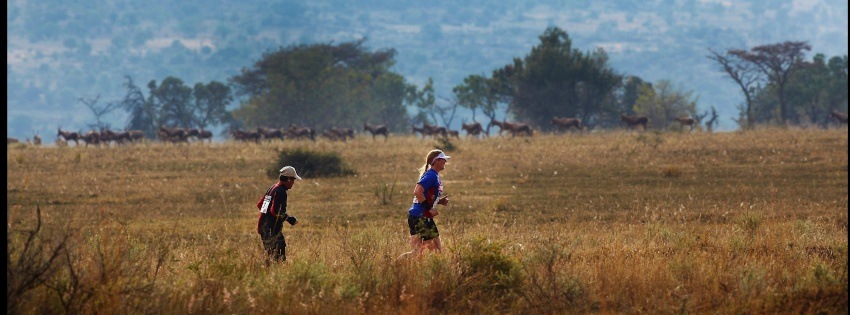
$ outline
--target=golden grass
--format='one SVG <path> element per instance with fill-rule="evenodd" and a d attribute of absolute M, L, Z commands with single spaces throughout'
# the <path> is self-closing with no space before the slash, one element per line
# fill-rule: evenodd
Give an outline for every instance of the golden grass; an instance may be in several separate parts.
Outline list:
<path fill-rule="evenodd" d="M 457 148 L 441 177 L 452 202 L 437 218 L 445 248 L 443 253 L 395 263 L 394 258 L 408 250 L 405 215 L 422 158 L 437 142 L 410 136 L 392 136 L 386 141 L 362 135 L 350 142 L 290 141 L 260 144 L 228 143 L 177 145 L 156 143 L 106 148 L 8 146 L 7 215 L 12 269 L 28 230 L 34 228 L 36 207 L 41 208 L 46 245 L 63 232 L 72 238 L 52 273 L 45 274 L 43 283 L 16 297 L 18 313 L 246 313 L 257 311 L 284 313 L 533 313 L 676 313 L 847 313 L 848 129 L 824 130 L 769 128 L 746 132 L 718 133 L 601 132 L 584 135 L 573 133 L 530 137 L 453 140 Z M 264 268 L 256 224 L 256 201 L 273 180 L 264 175 L 277 158 L 278 151 L 297 147 L 338 153 L 358 175 L 346 178 L 304 178 L 290 192 L 289 213 L 298 217 L 300 225 L 284 227 L 288 245 L 288 262 Z"/>

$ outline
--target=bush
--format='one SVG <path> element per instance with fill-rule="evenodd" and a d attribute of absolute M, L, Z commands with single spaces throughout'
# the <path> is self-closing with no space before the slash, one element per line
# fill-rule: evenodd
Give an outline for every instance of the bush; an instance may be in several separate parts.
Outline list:
<path fill-rule="evenodd" d="M 300 148 L 289 151 L 282 150 L 279 154 L 278 159 L 275 164 L 266 172 L 270 178 L 277 178 L 281 167 L 288 165 L 293 166 L 297 171 L 298 175 L 304 178 L 317 177 L 337 177 L 354 175 L 355 171 L 347 167 L 337 153 L 333 152 L 315 152 Z"/>
<path fill-rule="evenodd" d="M 472 300 L 483 301 L 489 301 L 496 307 L 507 307 L 517 297 L 517 293 L 522 290 L 523 277 L 520 264 L 518 261 L 504 252 L 505 244 L 501 242 L 496 242 L 483 238 L 475 238 L 468 243 L 460 250 L 461 290 L 467 292 L 467 297 Z"/>
<path fill-rule="evenodd" d="M 441 150 L 445 152 L 451 152 L 456 150 L 456 145 L 451 142 L 447 137 L 443 138 L 439 136 L 436 140 L 435 148 Z"/>

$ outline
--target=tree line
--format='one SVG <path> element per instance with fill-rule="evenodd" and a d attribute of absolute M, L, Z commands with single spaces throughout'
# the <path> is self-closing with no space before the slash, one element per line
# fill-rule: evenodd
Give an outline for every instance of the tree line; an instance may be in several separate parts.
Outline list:
<path fill-rule="evenodd" d="M 127 77 L 125 98 L 117 103 L 130 113 L 126 128 L 141 130 L 152 139 L 160 126 L 201 129 L 224 124 L 231 130 L 247 126 L 282 128 L 293 125 L 310 126 L 316 130 L 372 124 L 384 124 L 391 130 L 408 130 L 414 124 L 436 124 L 448 127 L 456 118 L 459 107 L 469 109 L 475 122 L 481 114 L 488 123 L 498 116 L 528 123 L 538 130 L 556 130 L 551 123 L 553 117 L 576 117 L 592 128 L 616 128 L 622 114 L 648 116 L 652 128 L 663 129 L 676 122 L 676 118 L 691 117 L 700 121 L 711 114 L 711 119 L 703 123 L 709 130 L 718 123 L 715 107 L 698 113 L 698 98 L 667 80 L 651 83 L 637 76 L 618 73 L 608 63 L 608 55 L 602 47 L 586 53 L 574 47 L 568 33 L 556 27 L 548 27 L 539 38 L 539 43 L 523 58 L 515 57 L 510 63 L 485 74 L 470 75 L 453 88 L 450 97 L 436 97 L 431 78 L 421 89 L 390 69 L 395 63 L 396 50 L 392 49 L 370 51 L 363 46 L 365 39 L 337 44 L 327 43 L 293 45 L 264 53 L 261 58 L 228 79 L 227 84 L 215 81 L 187 86 L 179 78 L 167 77 L 159 84 L 153 80 L 148 85 L 148 97 Z M 744 129 L 760 124 L 813 124 L 824 126 L 828 123 L 830 110 L 847 110 L 847 56 L 827 58 L 820 53 L 811 61 L 805 60 L 804 52 L 812 49 L 806 42 L 786 42 L 755 47 L 749 50 L 731 48 L 722 54 L 710 49 L 707 57 L 717 62 L 723 72 L 739 85 L 745 99 L 736 122 Z M 240 101 L 234 110 L 227 109 L 236 97 Z"/>

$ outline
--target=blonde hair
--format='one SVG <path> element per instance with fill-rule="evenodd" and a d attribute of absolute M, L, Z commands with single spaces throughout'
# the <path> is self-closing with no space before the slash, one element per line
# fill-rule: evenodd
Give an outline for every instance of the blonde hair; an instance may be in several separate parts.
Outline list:
<path fill-rule="evenodd" d="M 432 162 L 440 153 L 444 153 L 442 151 L 438 149 L 433 149 L 435 150 L 432 150 L 426 155 L 425 162 L 423 166 L 419 168 L 419 177 L 421 178 L 427 171 L 429 169 Z"/>

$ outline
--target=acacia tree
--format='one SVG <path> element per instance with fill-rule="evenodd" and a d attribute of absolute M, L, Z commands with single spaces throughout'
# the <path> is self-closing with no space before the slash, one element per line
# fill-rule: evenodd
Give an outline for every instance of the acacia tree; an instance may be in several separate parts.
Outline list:
<path fill-rule="evenodd" d="M 780 112 L 780 119 L 781 123 L 785 124 L 790 114 L 787 103 L 786 86 L 794 72 L 798 69 L 797 65 L 804 56 L 804 51 L 811 51 L 811 46 L 804 41 L 795 42 L 793 41 L 787 41 L 783 43 L 757 46 L 748 51 L 737 49 L 730 49 L 728 53 L 753 64 L 761 71 L 776 88 L 776 98 L 778 99 Z"/>

